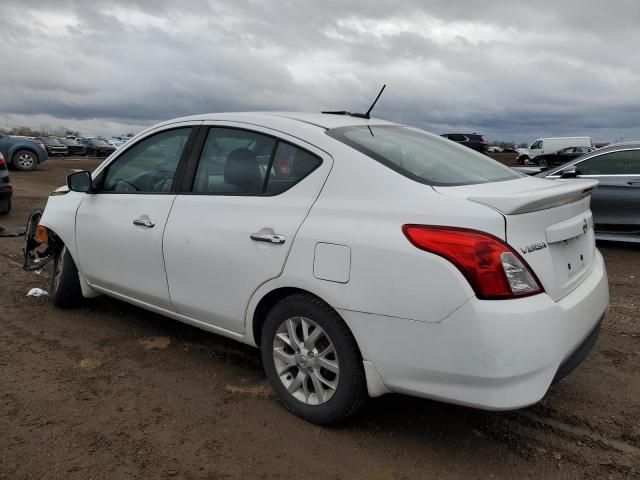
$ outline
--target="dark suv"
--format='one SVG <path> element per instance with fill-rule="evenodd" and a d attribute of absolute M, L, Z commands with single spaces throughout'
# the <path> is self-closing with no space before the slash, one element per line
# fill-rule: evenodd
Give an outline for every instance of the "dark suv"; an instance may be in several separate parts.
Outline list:
<path fill-rule="evenodd" d="M 75 139 L 79 143 L 85 146 L 86 152 L 87 155 L 101 157 L 106 157 L 112 154 L 116 149 L 103 140 L 96 138 L 87 138 L 79 137 Z"/>
<path fill-rule="evenodd" d="M 64 144 L 56 137 L 48 137 L 44 136 L 42 137 L 36 137 L 36 140 L 44 144 L 48 154 L 50 157 L 57 156 L 64 156 L 68 155 L 68 147 Z"/>
<path fill-rule="evenodd" d="M 481 135 L 474 133 L 470 134 L 451 133 L 447 134 L 443 134 L 442 136 L 456 142 L 466 146 L 481 153 L 486 154 L 488 153 L 487 144 Z"/>

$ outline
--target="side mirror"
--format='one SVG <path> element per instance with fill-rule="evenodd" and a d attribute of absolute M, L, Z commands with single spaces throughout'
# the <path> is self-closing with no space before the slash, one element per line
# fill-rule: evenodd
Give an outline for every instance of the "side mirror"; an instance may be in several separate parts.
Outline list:
<path fill-rule="evenodd" d="M 576 178 L 578 177 L 578 173 L 574 165 L 565 169 L 561 172 L 560 178 Z"/>
<path fill-rule="evenodd" d="M 80 171 L 71 173 L 67 177 L 67 185 L 70 191 L 85 193 L 91 191 L 91 185 L 92 181 L 90 172 L 86 171 Z"/>

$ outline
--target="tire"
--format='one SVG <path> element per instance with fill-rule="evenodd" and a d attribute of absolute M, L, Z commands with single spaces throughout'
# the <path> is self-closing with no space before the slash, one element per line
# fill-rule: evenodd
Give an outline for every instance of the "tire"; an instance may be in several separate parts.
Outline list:
<path fill-rule="evenodd" d="M 12 159 L 12 164 L 16 170 L 27 171 L 33 170 L 37 167 L 38 163 L 37 155 L 33 152 L 29 150 L 19 150 L 13 154 Z"/>
<path fill-rule="evenodd" d="M 267 316 L 261 332 L 261 350 L 264 369 L 269 382 L 282 404 L 290 411 L 308 421 L 318 424 L 332 424 L 345 419 L 357 411 L 368 399 L 362 358 L 355 340 L 347 326 L 334 309 L 314 296 L 307 294 L 296 294 L 285 298 L 275 305 Z M 304 344 L 304 338 L 314 343 Z M 293 341 L 289 332 L 293 329 Z"/>
<path fill-rule="evenodd" d="M 5 215 L 9 213 L 11 209 L 12 204 L 11 202 L 11 198 L 5 198 L 7 199 L 0 200 L 0 215 Z"/>
<path fill-rule="evenodd" d="M 548 167 L 548 161 L 545 159 L 541 159 L 537 162 L 539 167 L 544 168 Z"/>
<path fill-rule="evenodd" d="M 65 246 L 55 255 L 53 273 L 51 277 L 50 292 L 50 298 L 54 305 L 60 308 L 72 308 L 80 305 L 83 299 L 78 272 L 72 257 L 67 248 Z"/>

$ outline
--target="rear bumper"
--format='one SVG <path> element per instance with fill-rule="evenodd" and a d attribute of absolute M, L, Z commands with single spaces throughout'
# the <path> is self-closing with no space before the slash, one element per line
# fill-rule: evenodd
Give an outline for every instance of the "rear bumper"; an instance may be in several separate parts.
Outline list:
<path fill-rule="evenodd" d="M 545 294 L 514 300 L 484 301 L 472 298 L 446 318 L 436 324 L 342 310 L 341 314 L 354 333 L 365 359 L 374 367 L 381 381 L 388 390 L 490 410 L 506 410 L 520 408 L 537 402 L 544 396 L 552 382 L 572 370 L 586 355 L 595 342 L 594 334 L 607 308 L 609 298 L 607 276 L 602 256 L 597 251 L 590 274 L 573 292 L 556 302 Z"/>

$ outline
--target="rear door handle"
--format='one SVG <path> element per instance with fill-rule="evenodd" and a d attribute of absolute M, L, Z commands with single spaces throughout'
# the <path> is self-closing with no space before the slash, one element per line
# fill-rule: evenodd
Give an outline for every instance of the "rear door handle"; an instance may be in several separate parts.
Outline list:
<path fill-rule="evenodd" d="M 148 216 L 144 215 L 134 220 L 133 219 L 133 224 L 137 226 L 142 226 L 148 228 L 152 228 L 155 226 L 155 222 L 151 220 Z"/>
<path fill-rule="evenodd" d="M 634 186 L 640 186 L 640 179 L 635 179 L 637 180 L 633 180 L 626 183 L 629 185 Z"/>
<path fill-rule="evenodd" d="M 251 239 L 255 241 L 266 242 L 276 244 L 281 244 L 285 243 L 285 237 L 281 235 L 274 234 L 256 233 L 252 233 L 250 236 Z"/>

